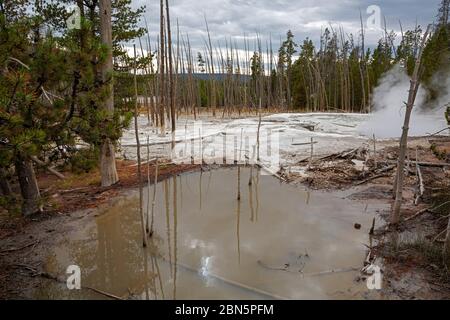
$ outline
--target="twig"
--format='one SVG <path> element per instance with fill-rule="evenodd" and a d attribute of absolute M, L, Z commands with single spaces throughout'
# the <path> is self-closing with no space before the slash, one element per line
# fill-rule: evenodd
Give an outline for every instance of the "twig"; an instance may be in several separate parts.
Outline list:
<path fill-rule="evenodd" d="M 419 211 L 415 214 L 414 215 L 409 217 L 404 220 L 405 222 L 411 220 L 424 213 L 428 211 L 431 212 L 444 206 L 450 203 L 450 201 L 445 201 L 447 202 L 442 203 L 435 207 L 428 207 Z M 441 219 L 446 217 L 442 217 L 438 219 Z"/>
<path fill-rule="evenodd" d="M 91 287 L 84 286 L 81 288 L 87 289 L 93 291 L 97 293 L 113 299 L 118 300 L 125 300 L 122 298 L 117 296 L 101 290 Z"/>
<path fill-rule="evenodd" d="M 427 162 L 409 161 L 405 161 L 405 163 L 416 164 L 427 167 L 450 167 L 450 163 L 441 163 Z M 395 160 L 387 160 L 384 162 L 389 163 L 397 163 L 397 161 Z"/>
<path fill-rule="evenodd" d="M 369 182 L 378 178 L 390 176 L 390 174 L 388 173 L 381 173 L 376 175 L 359 182 L 355 183 L 354 185 L 356 186 L 367 183 L 368 182 Z"/>
<path fill-rule="evenodd" d="M 439 237 L 447 231 L 447 229 L 444 229 L 443 231 L 438 234 L 438 235 L 433 238 L 432 243 L 436 241 Z"/>
<path fill-rule="evenodd" d="M 86 286 L 81 286 L 81 289 L 85 289 L 93 291 L 97 293 L 116 300 L 125 300 L 122 298 L 109 293 L 92 287 Z M 49 273 L 45 272 L 38 272 L 36 270 L 33 276 L 39 276 L 48 279 L 53 280 L 60 283 L 65 283 L 67 282 Z"/>
<path fill-rule="evenodd" d="M 447 202 L 444 202 L 435 207 L 431 208 L 430 211 L 434 213 L 433 211 L 442 207 L 448 204 L 450 204 L 450 201 L 445 201 Z"/>
<path fill-rule="evenodd" d="M 432 208 L 430 207 L 426 207 L 428 208 L 425 208 L 419 211 L 412 216 L 409 217 L 405 219 L 404 218 L 404 222 L 411 220 L 428 211 Z"/>
<path fill-rule="evenodd" d="M 434 133 L 427 135 L 430 136 L 434 136 L 446 130 L 449 130 L 450 128 L 450 127 L 447 127 Z"/>
<path fill-rule="evenodd" d="M 309 145 L 312 143 L 310 142 L 306 142 L 304 143 L 293 143 L 290 145 L 295 146 Z M 313 144 L 317 144 L 319 142 L 315 141 L 314 140 Z"/>
<path fill-rule="evenodd" d="M 30 271 L 35 274 L 37 273 L 37 269 L 28 265 L 24 264 L 19 264 L 20 263 L 16 264 L 12 264 L 11 266 L 25 269 L 29 271 Z"/>
<path fill-rule="evenodd" d="M 342 273 L 354 271 L 358 271 L 360 269 L 358 268 L 354 268 L 353 267 L 349 268 L 333 269 L 331 270 L 314 273 L 303 274 L 303 276 L 317 276 L 333 274 L 338 273 Z"/>
<path fill-rule="evenodd" d="M 3 254 L 12 252 L 21 250 L 29 247 L 38 243 L 39 243 L 39 240 L 36 240 L 36 241 L 29 243 L 21 247 L 15 248 L 11 248 L 0 251 L 0 254 Z"/>

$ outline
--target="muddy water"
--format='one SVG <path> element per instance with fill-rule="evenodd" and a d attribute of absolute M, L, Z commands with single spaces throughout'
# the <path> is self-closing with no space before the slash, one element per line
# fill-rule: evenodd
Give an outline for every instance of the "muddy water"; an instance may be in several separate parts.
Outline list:
<path fill-rule="evenodd" d="M 369 244 L 368 234 L 375 211 L 382 208 L 380 204 L 365 204 L 345 199 L 342 193 L 314 192 L 281 183 L 273 177 L 262 175 L 256 169 L 240 168 L 240 201 L 238 201 L 238 169 L 224 169 L 177 176 L 157 184 L 155 207 L 154 236 L 148 249 L 143 250 L 137 194 L 125 198 L 96 218 L 95 222 L 66 235 L 60 246 L 50 253 L 45 265 L 48 272 L 64 278 L 67 265 L 79 265 L 82 273 L 81 286 L 95 288 L 122 297 L 181 299 L 342 299 L 367 298 L 369 293 L 365 283 L 354 281 L 360 272 L 351 270 L 361 268 L 366 252 L 364 244 Z M 89 290 L 68 291 L 65 284 L 47 280 L 33 295 L 37 298 L 105 298 Z M 153 185 L 148 192 L 145 188 L 144 194 L 153 197 Z M 362 225 L 360 231 L 354 228 L 355 222 Z M 250 173 L 253 177 L 249 186 Z"/>

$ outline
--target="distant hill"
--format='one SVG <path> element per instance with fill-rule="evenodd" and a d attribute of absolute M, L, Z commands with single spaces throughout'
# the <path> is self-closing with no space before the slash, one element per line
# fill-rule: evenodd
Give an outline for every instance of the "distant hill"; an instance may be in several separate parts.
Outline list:
<path fill-rule="evenodd" d="M 208 80 L 213 79 L 217 81 L 222 81 L 226 79 L 229 75 L 220 73 L 212 75 L 205 73 L 194 73 L 192 74 L 195 79 L 204 80 Z M 237 77 L 241 82 L 247 82 L 251 80 L 251 77 L 247 75 L 240 75 L 234 74 L 233 77 Z M 181 77 L 188 77 L 188 74 L 180 74 Z"/>

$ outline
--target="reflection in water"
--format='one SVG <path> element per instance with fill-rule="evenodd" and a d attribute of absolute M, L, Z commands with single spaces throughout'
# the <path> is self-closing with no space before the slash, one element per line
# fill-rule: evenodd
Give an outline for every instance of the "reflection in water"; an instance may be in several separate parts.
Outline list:
<path fill-rule="evenodd" d="M 240 264 L 240 257 L 241 259 L 240 250 L 240 224 L 241 206 L 241 202 L 238 198 L 237 205 L 237 210 L 236 208 L 237 218 L 236 230 L 237 240 L 237 248 L 238 260 L 238 264 Z"/>
<path fill-rule="evenodd" d="M 240 184 L 241 178 L 240 180 L 241 175 L 240 172 L 241 174 L 241 169 L 242 168 L 238 167 L 237 172 L 237 200 L 240 201 L 241 199 L 241 182 Z"/>
<path fill-rule="evenodd" d="M 200 171 L 199 180 L 199 209 L 201 213 L 202 210 L 202 182 L 203 170 Z"/>
<path fill-rule="evenodd" d="M 254 220 L 254 216 L 253 199 L 253 183 L 250 183 L 249 181 L 248 187 L 249 191 L 249 195 L 248 200 L 249 198 L 250 215 L 250 221 L 253 222 Z M 250 179 L 252 179 L 251 177 Z"/>
<path fill-rule="evenodd" d="M 236 201 L 236 169 L 221 169 L 211 173 L 208 196 L 202 201 L 202 209 L 207 215 L 199 214 L 198 200 L 202 192 L 201 188 L 189 188 L 198 184 L 201 173 L 185 175 L 158 183 L 155 202 L 154 235 L 150 239 L 148 248 L 143 251 L 139 218 L 139 211 L 137 194 L 120 201 L 92 223 L 67 235 L 67 240 L 50 255 L 46 267 L 52 274 L 64 275 L 68 264 L 78 264 L 82 270 L 82 284 L 122 297 L 128 297 L 130 293 L 139 294 L 142 299 L 217 299 L 324 298 L 348 298 L 363 297 L 367 292 L 366 284 L 353 281 L 358 272 L 331 274 L 326 271 L 361 266 L 366 256 L 364 244 L 369 240 L 367 234 L 376 210 L 384 207 L 376 204 L 365 209 L 363 204 L 343 199 L 341 193 L 326 193 L 311 191 L 314 195 L 310 197 L 305 190 L 284 184 L 280 185 L 273 177 L 263 176 L 257 171 L 249 188 L 241 188 L 241 201 Z M 38 297 L 99 298 L 86 291 L 75 293 L 51 283 L 45 285 L 36 293 Z M 302 268 L 303 278 L 295 268 L 298 258 L 306 252 L 309 257 Z M 241 174 L 250 174 L 250 168 L 241 168 Z M 355 221 L 362 225 L 361 231 L 353 228 Z M 308 206 L 301 200 L 303 196 L 307 199 Z M 287 270 L 283 270 L 287 264 L 293 267 Z M 247 217 L 251 219 L 241 219 L 241 214 Z M 242 201 L 248 201 L 248 205 L 242 205 Z M 322 274 L 314 277 L 310 274 Z"/>
<path fill-rule="evenodd" d="M 142 248 L 144 259 L 144 274 L 143 278 L 145 282 L 145 298 L 146 300 L 150 300 L 149 288 L 148 286 L 149 282 L 148 269 L 148 256 L 146 248 Z"/>
<path fill-rule="evenodd" d="M 212 170 L 209 170 L 209 173 L 208 182 L 206 195 L 207 195 L 210 189 L 211 180 L 212 176 Z"/>
<path fill-rule="evenodd" d="M 256 223 L 258 221 L 259 207 L 259 193 L 258 188 L 259 184 L 260 172 L 259 166 L 257 171 L 256 178 L 255 188 L 256 200 L 256 206 L 255 219 Z"/>
<path fill-rule="evenodd" d="M 153 276 L 151 277 L 152 283 L 152 292 L 155 300 L 159 299 L 158 298 L 157 291 L 156 280 L 154 275 L 156 275 L 160 276 L 158 272 L 158 275 L 155 270 L 155 265 L 154 260 L 152 255 L 151 254 L 150 259 L 152 274 Z M 152 240 L 149 241 L 152 242 Z M 151 244 L 152 246 L 152 243 Z"/>
<path fill-rule="evenodd" d="M 180 198 L 180 208 L 182 211 L 183 203 L 183 180 L 182 182 L 183 175 L 181 175 L 179 176 L 180 180 L 179 182 Z"/>
<path fill-rule="evenodd" d="M 162 299 L 165 299 L 164 289 L 161 272 L 158 261 L 157 254 L 155 253 L 151 255 L 152 263 L 155 265 L 156 269 L 156 273 L 158 280 Z M 158 297 L 157 292 L 156 285 L 155 287 L 155 294 L 156 298 Z M 152 246 L 155 247 L 154 243 L 153 242 L 153 238 L 151 239 L 152 243 Z"/>
<path fill-rule="evenodd" d="M 172 260 L 171 241 L 170 222 L 170 218 L 169 197 L 169 189 L 168 185 L 170 181 L 170 180 L 166 179 L 165 181 L 164 179 L 164 189 L 165 203 L 166 223 L 167 236 L 168 254 L 170 269 L 170 274 L 172 275 L 173 270 L 172 269 Z"/>
<path fill-rule="evenodd" d="M 174 176 L 173 177 L 173 213 L 174 235 L 174 265 L 173 286 L 173 299 L 176 300 L 176 293 L 177 273 L 177 232 L 178 234 L 177 222 L 178 218 L 177 217 L 177 179 L 176 175 Z"/>
<path fill-rule="evenodd" d="M 156 200 L 157 185 L 158 175 L 158 158 L 156 158 L 155 168 L 155 172 L 153 190 L 153 195 L 151 211 L 151 219 L 150 224 L 148 220 L 149 218 L 150 220 L 150 216 L 147 212 L 147 225 L 151 224 L 150 225 L 150 229 L 149 232 L 150 238 L 153 234 L 154 228 L 154 215 Z M 148 186 L 148 196 L 147 203 L 151 202 L 150 201 L 150 196 L 149 194 L 150 186 Z"/>

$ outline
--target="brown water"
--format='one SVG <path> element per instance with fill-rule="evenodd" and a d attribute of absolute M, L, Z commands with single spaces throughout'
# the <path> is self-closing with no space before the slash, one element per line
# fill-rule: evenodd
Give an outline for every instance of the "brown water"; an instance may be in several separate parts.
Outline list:
<path fill-rule="evenodd" d="M 281 299 L 334 299 L 367 298 L 369 293 L 365 283 L 354 281 L 360 272 L 351 269 L 361 269 L 366 253 L 365 244 L 369 244 L 368 233 L 376 210 L 384 207 L 379 204 L 368 204 L 344 199 L 345 194 L 313 191 L 280 183 L 276 178 L 259 174 L 254 168 L 252 183 L 249 187 L 250 168 L 240 168 L 241 201 L 237 200 L 238 169 L 224 169 L 175 176 L 158 184 L 155 206 L 155 234 L 149 248 L 143 250 L 137 193 L 120 201 L 97 218 L 95 223 L 68 234 L 57 249 L 51 252 L 45 266 L 48 272 L 64 278 L 67 265 L 80 265 L 82 272 L 81 285 L 96 288 L 122 297 L 137 296 L 144 299 Z M 68 290 L 65 285 L 50 281 L 34 292 L 36 298 L 105 298 L 88 290 Z M 354 228 L 355 222 L 363 225 L 359 231 Z M 153 197 L 153 185 L 149 194 Z"/>

